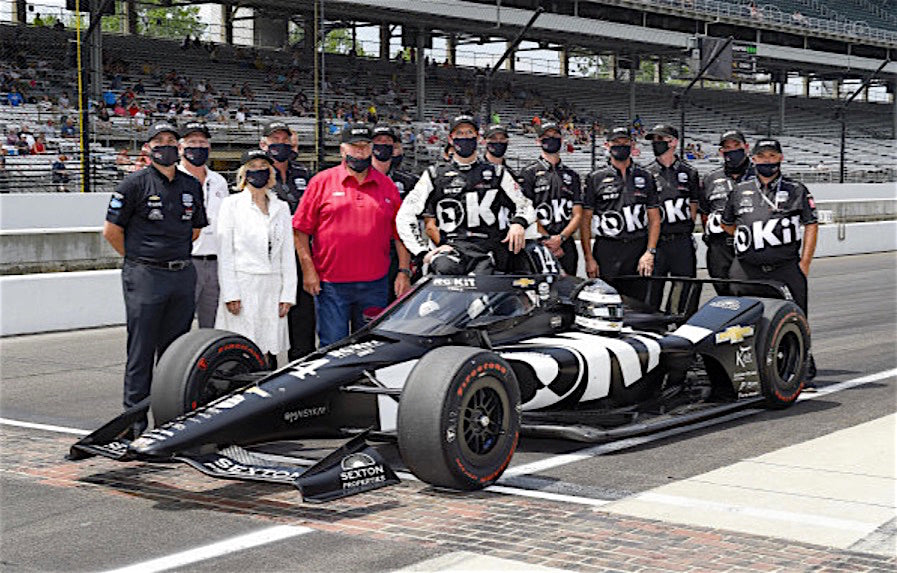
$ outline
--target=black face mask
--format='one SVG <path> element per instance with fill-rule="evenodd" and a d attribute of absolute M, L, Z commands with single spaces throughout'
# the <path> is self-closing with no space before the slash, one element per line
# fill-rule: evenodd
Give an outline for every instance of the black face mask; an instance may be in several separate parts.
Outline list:
<path fill-rule="evenodd" d="M 292 148 L 289 144 L 283 143 L 268 144 L 268 153 L 271 158 L 279 162 L 284 162 L 291 159 L 292 152 Z"/>
<path fill-rule="evenodd" d="M 372 159 L 370 155 L 364 159 L 354 157 L 350 155 L 346 155 L 346 164 L 349 168 L 357 173 L 361 173 L 365 171 L 370 167 Z"/>
<path fill-rule="evenodd" d="M 372 154 L 376 159 L 382 162 L 390 161 L 391 160 L 394 147 L 392 144 L 374 144 Z"/>
<path fill-rule="evenodd" d="M 765 177 L 773 177 L 779 172 L 781 163 L 780 162 L 776 163 L 772 163 L 760 164 L 755 163 L 755 168 L 757 173 Z"/>
<path fill-rule="evenodd" d="M 732 173 L 741 173 L 746 167 L 746 153 L 744 149 L 738 148 L 739 149 L 734 149 L 723 152 L 724 164 L 726 171 Z"/>
<path fill-rule="evenodd" d="M 508 142 L 487 142 L 486 147 L 489 153 L 495 157 L 500 158 L 504 156 L 507 150 L 508 146 Z"/>
<path fill-rule="evenodd" d="M 391 168 L 394 169 L 398 169 L 401 164 L 403 159 L 404 159 L 404 154 L 399 154 L 401 155 L 394 155 L 392 158 Z"/>
<path fill-rule="evenodd" d="M 476 152 L 477 146 L 477 138 L 472 137 L 470 138 L 454 138 L 452 144 L 456 154 L 462 158 L 467 158 L 472 156 Z"/>
<path fill-rule="evenodd" d="M 558 153 L 561 147 L 561 138 L 557 137 L 549 137 L 541 139 L 541 149 L 547 153 L 552 154 Z"/>
<path fill-rule="evenodd" d="M 653 140 L 652 143 L 652 151 L 657 158 L 667 152 L 670 148 L 669 142 L 662 140 Z"/>
<path fill-rule="evenodd" d="M 270 178 L 270 169 L 260 169 L 258 170 L 250 170 L 246 171 L 246 182 L 253 187 L 259 189 L 267 188 Z"/>
<path fill-rule="evenodd" d="M 153 161 L 163 166 L 170 166 L 176 164 L 179 158 L 178 150 L 177 146 L 171 145 L 162 145 L 151 148 L 151 156 Z"/>
<path fill-rule="evenodd" d="M 207 161 L 209 156 L 209 148 L 203 147 L 186 147 L 184 150 L 184 157 L 188 162 L 197 167 L 204 165 Z"/>
<path fill-rule="evenodd" d="M 610 147 L 610 153 L 613 159 L 620 161 L 626 161 L 630 157 L 631 151 L 631 146 L 627 145 L 615 145 Z"/>

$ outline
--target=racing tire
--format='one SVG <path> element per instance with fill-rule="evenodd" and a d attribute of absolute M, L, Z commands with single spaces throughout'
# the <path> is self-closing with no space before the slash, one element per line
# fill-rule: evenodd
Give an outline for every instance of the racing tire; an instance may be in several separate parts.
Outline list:
<path fill-rule="evenodd" d="M 810 347 L 810 332 L 807 320 L 801 309 L 795 303 L 788 301 L 764 301 L 764 314 L 761 320 L 761 332 L 757 342 L 758 369 L 761 391 L 768 408 L 779 409 L 788 407 L 797 399 L 805 383 L 807 372 L 807 360 Z"/>
<path fill-rule="evenodd" d="M 213 329 L 198 329 L 186 333 L 173 342 L 159 360 L 154 371 L 151 389 L 151 409 L 156 427 L 212 401 L 245 384 L 228 382 L 226 377 L 268 370 L 268 365 L 264 355 L 257 345 L 247 338 L 228 331 Z"/>
<path fill-rule="evenodd" d="M 398 411 L 398 446 L 403 461 L 415 476 L 431 485 L 461 490 L 475 490 L 484 488 L 497 480 L 508 466 L 518 444 L 520 425 L 520 392 L 514 371 L 506 361 L 494 353 L 479 348 L 446 346 L 433 350 L 420 359 L 408 377 L 401 396 Z"/>

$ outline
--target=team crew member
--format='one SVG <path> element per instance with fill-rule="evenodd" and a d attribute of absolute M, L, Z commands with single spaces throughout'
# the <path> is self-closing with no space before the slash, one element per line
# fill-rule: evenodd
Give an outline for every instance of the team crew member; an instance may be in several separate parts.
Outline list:
<path fill-rule="evenodd" d="M 178 166 L 180 170 L 193 176 L 200 182 L 203 190 L 204 204 L 208 225 L 202 229 L 199 238 L 193 243 L 192 252 L 193 263 L 196 270 L 196 287 L 195 300 L 197 321 L 200 328 L 214 328 L 219 296 L 218 265 L 218 247 L 216 235 L 218 213 L 222 200 L 229 195 L 228 185 L 224 177 L 206 166 L 210 151 L 210 134 L 206 125 L 200 122 L 190 122 L 185 125 L 179 145 L 181 160 Z"/>
<path fill-rule="evenodd" d="M 755 171 L 749 156 L 750 148 L 743 133 L 738 130 L 729 130 L 722 134 L 719 144 L 719 152 L 723 159 L 723 167 L 707 174 L 704 179 L 699 197 L 699 204 L 704 232 L 703 239 L 707 247 L 706 264 L 710 277 L 727 279 L 734 259 L 733 237 L 724 231 L 720 222 L 722 213 L 732 189 L 739 183 L 755 177 Z M 727 285 L 720 283 L 714 285 L 718 294 L 723 295 L 730 293 Z"/>
<path fill-rule="evenodd" d="M 195 307 L 196 272 L 191 259 L 192 242 L 198 238 L 201 229 L 207 225 L 201 184 L 195 178 L 178 170 L 178 133 L 171 124 L 162 123 L 152 126 L 148 132 L 148 145 L 151 165 L 124 178 L 110 199 L 103 231 L 104 237 L 125 258 L 122 270 L 123 289 L 127 319 L 127 358 L 124 377 L 124 407 L 130 408 L 149 396 L 155 359 L 162 354 L 172 341 L 190 329 Z M 140 434 L 147 426 L 146 418 L 134 424 L 133 433 Z"/>
<path fill-rule="evenodd" d="M 418 257 L 426 254 L 424 260 L 435 274 L 466 274 L 470 272 L 489 273 L 496 265 L 500 268 L 507 264 L 509 253 L 518 253 L 525 245 L 525 228 L 534 222 L 535 214 L 531 201 L 524 196 L 508 171 L 501 166 L 484 161 L 477 156 L 478 128 L 473 116 L 463 115 L 454 118 L 450 126 L 449 139 L 453 149 L 453 158 L 451 162 L 431 166 L 424 173 L 399 210 L 397 221 L 398 233 L 412 254 Z M 418 217 L 422 216 L 435 218 L 439 233 L 438 237 L 430 237 L 439 246 L 427 254 L 428 242 L 419 229 Z M 505 206 L 510 214 L 505 227 L 500 211 Z M 493 260 L 493 253 L 498 257 L 499 261 Z"/>
<path fill-rule="evenodd" d="M 264 135 L 260 142 L 260 148 L 266 151 L 272 159 L 276 175 L 276 182 L 273 189 L 278 198 L 286 202 L 289 206 L 291 214 L 295 213 L 311 177 L 310 170 L 294 160 L 297 154 L 293 141 L 293 132 L 284 122 L 274 121 L 265 126 Z M 302 287 L 297 280 L 296 306 L 291 307 L 288 317 L 290 345 L 288 360 L 293 361 L 315 351 L 315 307 L 314 300 Z M 296 261 L 300 266 L 302 261 Z"/>
<path fill-rule="evenodd" d="M 555 122 L 543 121 L 538 128 L 538 139 L 541 149 L 540 158 L 523 169 L 520 174 L 522 192 L 534 203 L 535 207 L 539 232 L 549 237 L 544 243 L 559 260 L 564 271 L 570 275 L 576 275 L 579 259 L 573 235 L 579 227 L 582 217 L 582 206 L 583 202 L 580 175 L 561 162 L 560 153 L 562 139 L 560 127 Z"/>
<path fill-rule="evenodd" d="M 410 182 L 411 175 L 399 175 L 391 168 L 395 155 L 395 148 L 398 138 L 393 129 L 386 125 L 374 126 L 372 144 L 372 164 L 373 168 L 392 179 L 396 186 L 401 199 L 405 197 L 405 184 Z M 396 293 L 394 287 L 396 277 L 400 272 L 412 278 L 411 268 L 400 268 L 394 242 L 390 246 L 390 265 L 388 282 L 390 286 L 388 303 L 396 299 Z M 417 181 L 414 177 L 414 182 L 406 189 L 410 190 Z"/>
<path fill-rule="evenodd" d="M 491 124 L 485 130 L 483 136 L 485 143 L 485 158 L 487 162 L 497 165 L 503 166 L 510 174 L 515 181 L 520 182 L 518 175 L 507 163 L 505 157 L 509 143 L 509 134 L 506 127 L 500 124 Z"/>
<path fill-rule="evenodd" d="M 652 174 L 635 164 L 631 157 L 634 143 L 627 128 L 618 126 L 607 132 L 605 146 L 610 155 L 610 165 L 592 172 L 587 178 L 582 221 L 580 225 L 581 240 L 588 276 L 611 281 L 618 276 L 638 274 L 646 276 L 652 273 L 661 223 L 657 191 Z M 644 294 L 639 287 L 628 294 L 639 297 Z M 591 239 L 594 231 L 596 238 L 593 244 Z"/>
<path fill-rule="evenodd" d="M 321 172 L 312 179 L 293 219 L 293 225 L 298 255 L 302 266 L 304 289 L 315 297 L 318 320 L 318 334 L 322 347 L 348 336 L 350 320 L 355 330 L 363 326 L 365 310 L 385 308 L 388 296 L 389 243 L 395 241 L 400 267 L 409 269 L 410 259 L 407 251 L 398 240 L 395 230 L 395 216 L 402 202 L 391 179 L 371 167 L 372 135 L 370 128 L 363 124 L 352 124 L 342 131 L 340 149 L 343 161 L 340 165 Z M 407 274 L 400 273 L 395 280 L 395 291 L 400 296 L 411 287 Z"/>
<path fill-rule="evenodd" d="M 752 153 L 757 175 L 756 179 L 741 182 L 732 190 L 721 217 L 721 224 L 727 233 L 734 235 L 735 257 L 729 276 L 734 279 L 752 279 L 780 281 L 788 287 L 796 304 L 807 314 L 808 310 L 807 277 L 816 246 L 818 223 L 814 199 L 806 187 L 801 183 L 784 176 L 781 171 L 783 153 L 779 141 L 771 139 L 762 139 L 755 144 Z M 815 365 L 810 356 L 809 380 L 815 376 Z"/>
<path fill-rule="evenodd" d="M 661 224 L 660 235 L 653 272 L 653 276 L 668 276 L 695 277 L 697 272 L 695 243 L 693 239 L 694 223 L 697 213 L 700 182 L 698 171 L 676 154 L 679 141 L 679 134 L 676 128 L 666 123 L 655 126 L 645 137 L 651 144 L 656 160 L 645 168 L 654 176 L 660 204 Z"/>

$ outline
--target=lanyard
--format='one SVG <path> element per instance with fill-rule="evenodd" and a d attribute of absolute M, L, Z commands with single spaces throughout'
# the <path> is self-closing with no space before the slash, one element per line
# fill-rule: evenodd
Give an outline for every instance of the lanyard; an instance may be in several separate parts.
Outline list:
<path fill-rule="evenodd" d="M 775 192 L 775 196 L 776 200 L 774 204 L 767 196 L 767 191 L 763 190 L 762 185 L 758 180 L 758 188 L 760 194 L 763 199 L 770 207 L 774 211 L 778 211 L 780 210 L 778 206 L 779 202 L 779 194 L 781 187 L 782 180 L 781 175 L 777 181 Z"/>

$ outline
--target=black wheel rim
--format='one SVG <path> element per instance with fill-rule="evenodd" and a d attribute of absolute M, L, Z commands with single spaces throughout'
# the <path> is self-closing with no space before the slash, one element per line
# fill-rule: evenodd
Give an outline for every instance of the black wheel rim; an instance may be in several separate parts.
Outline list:
<path fill-rule="evenodd" d="M 802 360 L 801 343 L 796 334 L 790 331 L 784 333 L 777 344 L 775 352 L 775 361 L 776 371 L 783 382 L 788 383 L 794 382 L 794 378 L 800 369 Z"/>
<path fill-rule="evenodd" d="M 200 376 L 193 385 L 192 391 L 188 397 L 188 410 L 194 410 L 201 406 L 224 396 L 245 384 L 244 382 L 234 381 L 233 377 L 257 371 L 253 366 L 255 363 L 251 358 L 235 357 L 220 362 Z"/>
<path fill-rule="evenodd" d="M 465 398 L 460 411 L 459 428 L 461 446 L 466 456 L 474 460 L 487 456 L 495 450 L 506 430 L 508 400 L 499 382 L 492 377 L 485 377 L 478 380 Z"/>

